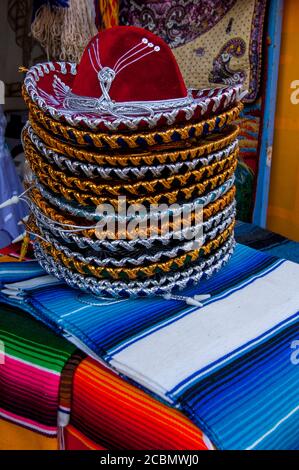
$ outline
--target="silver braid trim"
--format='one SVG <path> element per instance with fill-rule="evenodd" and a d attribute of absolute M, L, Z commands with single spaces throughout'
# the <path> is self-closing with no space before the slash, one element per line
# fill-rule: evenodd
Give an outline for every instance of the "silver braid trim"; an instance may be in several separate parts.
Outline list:
<path fill-rule="evenodd" d="M 59 169 L 63 171 L 66 169 L 75 175 L 87 177 L 91 179 L 99 177 L 106 180 L 116 179 L 125 180 L 141 180 L 147 177 L 156 179 L 160 177 L 166 170 L 169 176 L 176 174 L 195 170 L 199 168 L 207 166 L 213 163 L 218 162 L 226 158 L 234 152 L 239 147 L 237 138 L 234 142 L 224 149 L 201 158 L 177 163 L 152 166 L 118 168 L 101 166 L 82 162 L 78 160 L 68 158 L 62 155 L 57 153 L 46 146 L 36 135 L 30 125 L 27 125 L 26 129 L 33 144 L 36 148 L 48 161 L 51 164 L 55 163 Z"/>
<path fill-rule="evenodd" d="M 169 113 L 174 110 L 178 109 L 187 108 L 195 103 L 189 93 L 186 97 L 159 101 L 141 101 L 119 102 L 114 102 L 110 99 L 97 98 L 81 96 L 75 94 L 69 91 L 66 96 L 63 104 L 66 110 L 72 110 L 78 113 L 88 113 L 96 115 L 100 115 L 102 119 L 108 119 L 112 116 L 119 119 L 132 119 L 140 116 L 153 119 L 155 113 L 160 113 L 162 112 Z M 207 106 L 203 110 L 207 111 Z"/>
<path fill-rule="evenodd" d="M 76 204 L 69 203 L 63 198 L 56 196 L 42 185 L 35 176 L 35 185 L 45 199 L 51 204 L 60 210 L 77 217 L 84 218 L 90 221 L 96 222 L 100 220 L 99 215 L 95 213 L 95 208 L 85 209 Z M 180 216 L 184 210 L 190 213 L 196 210 L 199 205 L 204 207 L 213 202 L 214 202 L 229 191 L 234 186 L 235 177 L 233 176 L 223 184 L 206 195 L 196 199 L 191 203 L 187 203 L 181 204 L 181 208 L 171 211 L 172 216 Z M 126 222 L 133 219 L 141 222 L 150 218 L 159 219 L 164 215 L 168 215 L 168 210 L 167 213 L 160 212 L 156 214 L 153 212 L 145 216 L 133 216 L 125 217 Z M 118 219 L 117 215 L 111 217 L 116 220 Z M 109 221 L 109 216 L 105 218 Z"/>
<path fill-rule="evenodd" d="M 91 249 L 97 251 L 104 251 L 116 254 L 123 251 L 132 252 L 140 250 L 149 250 L 155 245 L 167 246 L 171 238 L 178 242 L 186 239 L 186 235 L 191 230 L 188 228 L 174 232 L 170 232 L 167 237 L 162 237 L 156 236 L 149 238 L 141 239 L 125 240 L 121 239 L 117 240 L 96 240 L 64 231 L 61 228 L 49 223 L 49 220 L 43 216 L 41 212 L 32 204 L 32 210 L 35 216 L 37 225 L 41 231 L 44 228 L 55 236 L 67 243 L 75 243 L 79 249 Z M 222 211 L 204 222 L 199 224 L 194 227 L 194 231 L 196 234 L 201 227 L 206 237 L 204 242 L 208 239 L 214 238 L 213 234 L 217 229 L 218 225 L 223 223 L 227 218 L 232 219 L 235 215 L 236 211 L 235 209 L 236 205 L 235 201 Z M 213 228 L 214 232 L 210 230 Z"/>
<path fill-rule="evenodd" d="M 110 119 L 100 118 L 92 113 L 81 112 L 66 109 L 63 104 L 67 92 L 70 88 L 61 81 L 58 87 L 55 83 L 55 75 L 53 78 L 53 90 L 52 94 L 46 92 L 39 87 L 39 79 L 48 74 L 59 73 L 63 75 L 70 74 L 74 76 L 77 74 L 77 64 L 66 62 L 48 62 L 35 65 L 27 72 L 24 83 L 27 92 L 31 100 L 44 112 L 48 114 L 54 119 L 58 121 L 64 121 L 71 126 L 80 128 L 85 127 L 95 131 L 102 128 L 112 131 L 117 131 L 123 125 L 132 130 L 136 130 L 141 127 L 152 128 L 157 127 L 161 119 L 166 121 L 166 125 L 172 125 L 177 122 L 178 115 L 184 113 L 184 118 L 180 119 L 182 121 L 190 120 L 196 114 L 197 120 L 205 117 L 205 114 L 212 104 L 213 113 L 216 114 L 226 109 L 242 99 L 243 94 L 241 85 L 228 86 L 218 87 L 212 90 L 204 89 L 198 91 L 197 94 L 193 93 L 193 99 L 191 104 L 176 108 L 169 111 L 167 107 L 165 109 L 155 110 L 154 116 L 141 116 L 126 118 L 122 118 L 110 116 Z"/>
<path fill-rule="evenodd" d="M 169 293 L 180 291 L 189 286 L 198 284 L 201 280 L 209 278 L 223 267 L 229 260 L 234 250 L 236 244 L 233 235 L 216 253 L 205 260 L 183 271 L 170 274 L 162 277 L 158 280 L 154 279 L 149 279 L 143 282 L 131 282 L 127 283 L 121 282 L 116 282 L 100 281 L 91 276 L 85 276 L 73 272 L 57 263 L 43 251 L 38 242 L 36 242 L 34 247 L 35 255 L 39 263 L 45 270 L 49 274 L 53 275 L 59 279 L 65 281 L 71 288 L 78 288 L 83 291 L 98 296 L 103 296 L 117 298 L 133 298 L 151 296 L 160 296 Z"/>
<path fill-rule="evenodd" d="M 81 262 L 95 265 L 101 267 L 118 267 L 140 266 L 146 263 L 154 263 L 158 262 L 163 258 L 173 259 L 182 254 L 193 250 L 199 248 L 207 242 L 214 239 L 226 229 L 228 228 L 235 218 L 235 214 L 233 214 L 218 226 L 203 235 L 198 241 L 192 240 L 186 242 L 170 249 L 165 249 L 152 255 L 148 253 L 132 257 L 128 256 L 124 256 L 120 259 L 109 257 L 103 252 L 101 257 L 89 256 L 85 256 L 80 253 L 71 250 L 51 236 L 48 231 L 41 227 L 40 226 L 41 234 L 45 240 L 50 243 L 59 251 L 60 251 L 69 258 L 74 258 Z"/>

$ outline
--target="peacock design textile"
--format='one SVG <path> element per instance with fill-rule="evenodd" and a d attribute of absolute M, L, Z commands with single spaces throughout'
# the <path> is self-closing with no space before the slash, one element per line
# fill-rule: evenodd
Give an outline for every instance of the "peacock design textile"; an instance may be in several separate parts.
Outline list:
<path fill-rule="evenodd" d="M 189 295 L 211 293 L 211 298 L 204 301 L 204 308 L 190 307 L 180 301 L 148 298 L 140 301 L 103 299 L 71 289 L 53 278 L 53 285 L 42 285 L 44 279 L 39 276 L 27 284 L 17 282 L 20 277 L 24 278 L 24 264 L 1 264 L 2 301 L 24 309 L 75 344 L 151 394 L 170 406 L 182 410 L 203 432 L 218 449 L 298 449 L 299 376 L 298 370 L 299 304 L 298 282 L 299 266 L 294 263 L 266 255 L 239 244 L 230 262 L 212 278 L 202 283 L 195 289 L 190 289 Z"/>
<path fill-rule="evenodd" d="M 244 100 L 246 104 L 239 120 L 240 132 L 240 163 L 237 170 L 237 214 L 239 219 L 247 222 L 251 221 L 254 202 L 256 177 L 258 172 L 259 152 L 259 143 L 262 115 L 262 99 L 260 95 L 260 78 L 263 66 L 263 33 L 267 0 L 246 2 L 242 0 L 228 1 L 219 0 L 199 1 L 195 2 L 190 0 L 170 1 L 135 1 L 121 0 L 120 5 L 120 23 L 137 25 L 142 26 L 156 32 L 170 44 L 183 72 L 186 83 L 191 86 L 210 83 L 241 83 L 249 91 Z"/>
<path fill-rule="evenodd" d="M 259 1 L 255 0 L 232 0 L 226 1 L 220 0 L 198 1 L 187 0 L 171 1 L 154 1 L 148 0 L 138 1 L 120 0 L 120 24 L 141 26 L 161 36 L 171 47 L 182 70 L 185 81 L 191 87 L 199 87 L 218 83 L 229 84 L 242 83 L 244 88 L 249 91 L 244 101 L 250 102 L 255 101 L 259 91 L 262 55 L 262 45 L 266 0 Z"/>

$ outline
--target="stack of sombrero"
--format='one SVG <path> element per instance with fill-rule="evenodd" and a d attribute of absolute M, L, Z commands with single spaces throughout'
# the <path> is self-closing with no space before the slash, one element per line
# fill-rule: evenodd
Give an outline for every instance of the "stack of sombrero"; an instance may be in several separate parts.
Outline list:
<path fill-rule="evenodd" d="M 241 110 L 239 86 L 187 91 L 173 53 L 162 40 L 149 32 L 136 27 L 117 27 L 105 31 L 93 38 L 85 50 L 80 64 L 51 62 L 34 66 L 27 73 L 24 86 L 24 96 L 30 112 L 29 121 L 23 133 L 26 156 L 32 171 L 31 188 L 29 192 L 32 211 L 27 230 L 36 234 L 35 251 L 37 259 L 46 270 L 73 286 L 98 295 L 123 296 L 170 295 L 214 273 L 230 258 L 234 245 L 235 194 L 234 177 L 238 153 L 237 128 L 233 123 Z"/>

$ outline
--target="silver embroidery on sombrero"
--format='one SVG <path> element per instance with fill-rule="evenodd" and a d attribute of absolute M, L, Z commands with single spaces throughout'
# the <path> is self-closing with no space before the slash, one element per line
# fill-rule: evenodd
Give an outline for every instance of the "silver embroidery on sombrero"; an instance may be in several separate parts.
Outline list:
<path fill-rule="evenodd" d="M 189 105 L 194 101 L 190 93 L 188 93 L 187 97 L 167 100 L 153 101 L 116 102 L 111 99 L 109 92 L 113 81 L 118 74 L 125 68 L 149 55 L 160 51 L 160 47 L 150 42 L 145 38 L 139 43 L 131 48 L 118 59 L 113 67 L 102 66 L 100 58 L 99 45 L 99 38 L 89 47 L 88 52 L 90 62 L 98 78 L 102 93 L 100 98 L 81 96 L 72 93 L 69 87 L 56 81 L 56 88 L 54 85 L 54 92 L 61 98 L 64 94 L 64 105 L 67 109 L 85 112 L 99 113 L 103 115 L 110 115 L 118 118 L 142 115 L 153 117 L 155 112 L 162 110 L 170 110 L 179 107 Z"/>
<path fill-rule="evenodd" d="M 65 98 L 70 87 L 60 80 L 60 78 L 55 74 L 52 82 L 53 94 L 49 94 L 39 86 L 40 79 L 50 73 L 56 72 L 59 74 L 65 74 L 65 70 L 72 75 L 77 75 L 77 64 L 72 63 L 51 62 L 33 65 L 28 72 L 24 81 L 24 85 L 30 99 L 44 112 L 50 115 L 54 120 L 59 121 L 63 118 L 70 126 L 79 127 L 83 125 L 94 131 L 98 130 L 99 126 L 104 126 L 105 130 L 114 131 L 120 130 L 120 126 L 124 126 L 131 130 L 138 130 L 141 123 L 151 130 L 159 124 L 160 119 L 165 119 L 167 126 L 174 124 L 177 120 L 179 113 L 183 113 L 186 120 L 189 120 L 197 113 L 198 118 L 204 118 L 208 108 L 212 106 L 213 112 L 220 112 L 232 105 L 241 99 L 241 85 L 230 87 L 219 86 L 212 90 L 205 89 L 197 90 L 189 89 L 188 94 L 193 97 L 190 104 L 189 99 L 186 104 L 181 100 L 182 106 L 175 104 L 172 100 L 160 101 L 153 117 L 149 116 L 130 116 L 122 118 L 118 118 L 110 115 L 105 116 L 90 110 L 86 113 L 79 110 L 66 109 L 63 104 Z M 55 82 L 60 82 L 58 86 L 61 89 L 56 91 Z"/>

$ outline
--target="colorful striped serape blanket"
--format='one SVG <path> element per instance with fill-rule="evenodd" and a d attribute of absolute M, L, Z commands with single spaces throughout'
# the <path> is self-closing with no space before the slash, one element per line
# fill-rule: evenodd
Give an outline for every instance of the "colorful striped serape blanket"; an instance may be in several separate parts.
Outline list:
<path fill-rule="evenodd" d="M 94 360 L 87 358 L 65 339 L 58 336 L 45 326 L 20 309 L 0 303 L 0 339 L 5 345 L 5 363 L 0 365 L 0 405 L 2 409 L 0 416 L 0 450 L 52 450 L 64 448 L 68 450 L 101 450 L 106 448 L 117 450 L 124 448 L 137 449 L 191 449 L 206 450 L 208 441 L 201 431 L 187 418 L 180 412 L 169 407 L 149 396 L 136 387 L 126 382 Z M 1 250 L 0 261 L 17 262 L 20 246 L 15 245 Z M 30 274 L 34 277 L 43 272 L 36 263 L 22 263 L 26 279 Z M 14 268 L 17 267 L 21 277 L 20 265 L 10 265 L 9 271 L 4 274 L 7 280 L 15 277 Z M 71 410 L 72 421 L 68 426 L 71 395 L 73 395 Z M 122 432 L 131 426 L 131 433 Z M 60 437 L 56 432 L 60 423 Z M 139 416 L 137 423 L 133 416 Z M 16 381 L 16 376 L 23 378 Z M 64 367 L 60 369 L 67 357 Z M 53 349 L 55 343 L 58 349 Z M 12 367 L 11 355 L 14 362 Z"/>
<path fill-rule="evenodd" d="M 0 418 L 4 420 L 45 436 L 43 448 L 57 448 L 57 439 L 59 431 L 59 427 L 63 427 L 68 423 L 70 411 L 71 385 L 72 374 L 82 355 L 77 351 L 75 346 L 57 335 L 40 323 L 18 308 L 0 304 L 0 340 L 5 350 L 1 354 L 2 359 L 0 367 Z M 55 444 L 50 443 L 49 439 L 55 439 Z"/>
<path fill-rule="evenodd" d="M 68 450 L 137 449 L 191 449 L 206 450 L 208 441 L 200 430 L 186 417 L 180 412 L 161 403 L 122 379 L 92 359 L 86 358 L 70 343 L 17 308 L 0 304 L 0 337 L 5 345 L 5 361 L 0 367 L 0 450 L 52 450 L 64 448 Z M 69 425 L 70 404 L 72 421 Z M 60 435 L 58 435 L 58 424 L 60 424 Z"/>
<path fill-rule="evenodd" d="M 238 244 L 232 260 L 218 274 L 185 293 L 190 295 L 208 293 L 212 296 L 206 301 L 203 308 L 191 307 L 181 302 L 162 299 L 127 300 L 117 301 L 101 299 L 76 291 L 53 279 L 39 276 L 34 281 L 18 283 L 19 278 L 14 267 L 14 280 L 9 273 L 12 266 L 9 262 L 0 265 L 0 277 L 3 283 L 2 300 L 13 305 L 19 305 L 85 351 L 166 404 L 182 411 L 204 432 L 218 449 L 299 449 L 299 395 L 299 371 L 296 359 L 296 348 L 299 338 L 299 266 L 291 262 L 277 259 Z M 26 269 L 24 263 L 19 265 L 24 279 Z"/>

